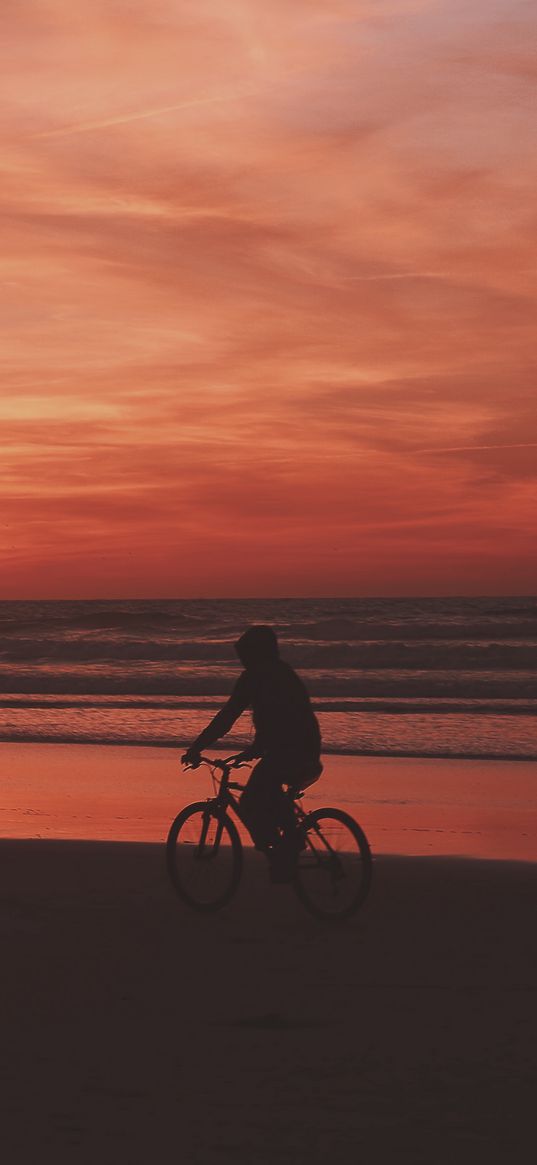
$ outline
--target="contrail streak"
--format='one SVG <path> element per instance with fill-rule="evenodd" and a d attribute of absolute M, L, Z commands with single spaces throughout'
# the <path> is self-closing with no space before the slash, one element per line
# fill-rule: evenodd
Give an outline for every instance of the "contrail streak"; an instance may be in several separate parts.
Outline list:
<path fill-rule="evenodd" d="M 433 279 L 446 278 L 450 276 L 450 272 L 436 271 L 409 271 L 407 272 L 400 272 L 368 274 L 349 276 L 343 278 L 342 282 L 373 281 L 388 281 L 403 280 L 415 278 Z"/>
<path fill-rule="evenodd" d="M 417 449 L 412 452 L 416 453 L 444 453 L 489 450 L 516 449 L 537 448 L 537 442 L 532 442 L 528 443 L 483 444 L 443 447 L 430 447 Z"/>
<path fill-rule="evenodd" d="M 254 90 L 237 93 L 198 98 L 176 104 L 149 110 L 87 122 L 83 122 L 76 124 L 42 132 L 32 135 L 32 139 L 44 139 L 74 135 L 89 132 L 100 129 L 112 127 L 188 109 L 200 106 L 236 101 L 254 94 Z"/>

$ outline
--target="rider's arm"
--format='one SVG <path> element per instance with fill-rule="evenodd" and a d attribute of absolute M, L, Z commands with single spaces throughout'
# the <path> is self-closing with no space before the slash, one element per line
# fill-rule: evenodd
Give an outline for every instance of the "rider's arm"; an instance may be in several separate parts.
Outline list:
<path fill-rule="evenodd" d="M 201 752 L 204 748 L 209 747 L 229 731 L 235 722 L 250 704 L 251 700 L 248 678 L 246 673 L 242 673 L 235 686 L 228 701 L 193 743 L 189 751 L 196 752 Z"/>

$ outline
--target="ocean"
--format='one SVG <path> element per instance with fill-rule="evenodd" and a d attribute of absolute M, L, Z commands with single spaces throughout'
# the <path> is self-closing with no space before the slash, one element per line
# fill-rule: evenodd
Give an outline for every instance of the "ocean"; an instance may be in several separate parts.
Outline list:
<path fill-rule="evenodd" d="M 325 753 L 430 757 L 471 757 L 537 759 L 537 598 L 505 598 L 188 600 L 10 601 L 0 602 L 0 741 L 181 745 L 189 744 L 226 698 L 240 670 L 232 645 L 247 626 L 267 622 L 278 632 L 282 656 L 299 671 L 308 688 L 320 722 Z M 244 715 L 224 742 L 232 749 L 246 744 L 252 733 L 249 715 Z"/>

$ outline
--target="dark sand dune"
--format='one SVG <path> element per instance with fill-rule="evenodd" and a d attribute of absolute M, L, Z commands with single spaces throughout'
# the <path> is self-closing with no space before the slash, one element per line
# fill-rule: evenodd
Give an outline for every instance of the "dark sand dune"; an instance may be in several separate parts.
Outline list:
<path fill-rule="evenodd" d="M 269 886 L 265 869 L 249 854 L 247 876 L 234 903 L 217 917 L 200 918 L 178 903 L 165 880 L 162 846 L 127 843 L 6 841 L 0 842 L 2 959 L 2 1148 L 5 1162 L 94 1162 L 135 1165 L 163 1158 L 202 1165 L 231 1161 L 271 1165 L 275 1162 L 393 1162 L 430 1165 L 533 1160 L 535 1120 L 535 916 L 537 865 L 438 858 L 382 858 L 377 861 L 372 896 L 355 923 L 329 928 L 309 918 L 288 888 Z"/>

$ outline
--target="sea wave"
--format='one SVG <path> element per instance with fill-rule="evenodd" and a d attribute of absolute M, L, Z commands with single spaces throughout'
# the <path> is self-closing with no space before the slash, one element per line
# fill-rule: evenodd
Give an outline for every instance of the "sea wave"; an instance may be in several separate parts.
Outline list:
<path fill-rule="evenodd" d="M 534 717 L 507 717 L 502 721 L 488 715 L 458 715 L 391 717 L 375 714 L 340 716 L 320 713 L 324 755 L 461 758 L 537 760 L 537 728 Z M 38 719 L 23 716 L 6 722 L 0 714 L 0 741 L 73 744 L 146 745 L 182 749 L 193 740 L 206 720 L 199 713 L 152 711 L 125 709 L 120 716 L 115 709 L 108 712 L 86 709 L 75 712 L 52 710 Z M 223 751 L 243 748 L 250 738 L 249 726 L 238 724 L 219 747 Z"/>
<path fill-rule="evenodd" d="M 324 669 L 400 669 L 413 670 L 464 669 L 505 670 L 537 667 L 537 641 L 526 640 L 502 642 L 491 640 L 486 641 L 472 640 L 439 641 L 433 639 L 411 642 L 397 640 L 350 642 L 292 642 L 282 645 L 282 656 L 298 670 Z M 238 666 L 232 644 L 212 639 L 173 638 L 158 636 L 117 640 L 79 634 L 71 640 L 42 636 L 35 638 L 0 639 L 0 661 L 5 665 L 31 661 L 90 662 L 105 664 L 167 661 L 179 664 L 196 661 L 224 666 Z"/>
<path fill-rule="evenodd" d="M 0 694 L 28 693 L 116 695 L 193 696 L 216 696 L 229 694 L 238 674 L 236 666 L 205 664 L 201 667 L 195 660 L 185 664 L 132 660 L 127 663 L 106 662 L 66 663 L 51 661 L 16 666 L 0 664 Z M 535 670 L 530 668 L 499 671 L 495 669 L 318 669 L 301 669 L 301 674 L 312 697 L 368 697 L 424 699 L 455 698 L 462 699 L 491 698 L 531 699 L 535 697 Z"/>
<path fill-rule="evenodd" d="M 35 641 L 39 643 L 43 632 L 48 633 L 52 632 L 56 637 L 73 631 L 77 633 L 107 631 L 122 633 L 150 634 L 154 631 L 160 632 L 163 628 L 184 633 L 185 628 L 194 629 L 203 625 L 205 621 L 199 616 L 182 612 L 170 613 L 155 611 L 145 613 L 110 610 L 106 611 L 89 612 L 85 614 L 52 614 L 19 620 L 0 618 L 0 629 L 3 636 L 17 637 L 31 634 L 37 630 L 40 634 Z"/>
<path fill-rule="evenodd" d="M 500 700 L 447 698 L 443 700 L 432 699 L 422 700 L 409 698 L 391 699 L 329 697 L 313 699 L 312 704 L 316 713 L 381 713 L 385 715 L 448 714 L 469 714 L 478 713 L 482 715 L 537 716 L 537 699 L 529 700 L 514 699 Z M 47 693 L 33 693 L 26 695 L 0 694 L 0 709 L 46 711 L 50 709 L 91 710 L 127 709 L 189 711 L 203 710 L 209 714 L 216 712 L 225 702 L 225 695 L 192 697 L 188 695 L 172 697 L 153 695 L 136 696 L 120 695 L 51 695 Z"/>
<path fill-rule="evenodd" d="M 298 623 L 283 625 L 278 628 L 280 638 L 292 642 L 324 641 L 371 642 L 386 640 L 401 642 L 420 640 L 440 642 L 444 640 L 460 643 L 479 640 L 537 639 L 537 619 L 511 619 L 492 617 L 487 620 L 466 619 L 458 622 L 453 618 L 442 620 L 393 620 L 381 622 L 375 619 L 360 621 L 347 618 L 326 619 L 311 623 Z"/>

